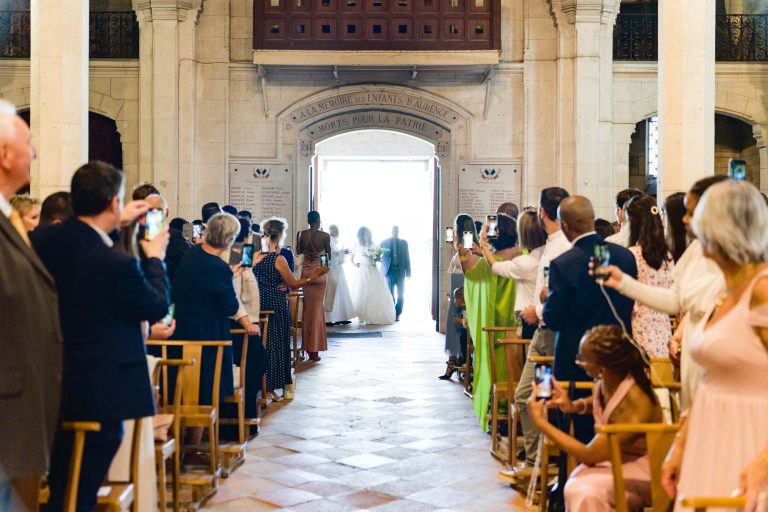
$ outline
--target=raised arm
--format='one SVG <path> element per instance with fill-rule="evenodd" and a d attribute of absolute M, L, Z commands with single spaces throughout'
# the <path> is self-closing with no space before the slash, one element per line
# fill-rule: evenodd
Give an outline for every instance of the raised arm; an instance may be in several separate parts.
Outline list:
<path fill-rule="evenodd" d="M 278 256 L 275 261 L 275 266 L 278 271 L 285 282 L 290 288 L 299 288 L 313 281 L 329 271 L 329 267 L 318 267 L 309 277 L 300 279 L 297 280 L 292 273 L 284 257 Z"/>

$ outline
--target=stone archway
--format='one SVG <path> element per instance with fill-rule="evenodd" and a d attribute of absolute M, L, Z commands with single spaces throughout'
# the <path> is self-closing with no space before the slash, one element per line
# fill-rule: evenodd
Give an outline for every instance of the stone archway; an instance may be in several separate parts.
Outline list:
<path fill-rule="evenodd" d="M 278 153 L 289 157 L 295 152 L 294 166 L 293 215 L 294 222 L 302 218 L 310 202 L 310 170 L 317 143 L 333 136 L 357 130 L 377 129 L 401 132 L 433 143 L 440 167 L 435 193 L 439 206 L 435 216 L 436 232 L 444 223 L 444 219 L 451 219 L 458 206 L 458 168 L 467 158 L 468 140 L 471 114 L 463 108 L 446 99 L 427 91 L 399 86 L 371 85 L 350 86 L 329 90 L 306 98 L 290 106 L 278 115 L 278 125 L 283 141 Z M 436 242 L 434 249 L 437 290 L 449 287 L 446 269 L 451 256 L 449 247 Z M 443 317 L 444 311 L 440 311 L 439 317 Z M 443 301 L 435 301 L 442 305 Z"/>

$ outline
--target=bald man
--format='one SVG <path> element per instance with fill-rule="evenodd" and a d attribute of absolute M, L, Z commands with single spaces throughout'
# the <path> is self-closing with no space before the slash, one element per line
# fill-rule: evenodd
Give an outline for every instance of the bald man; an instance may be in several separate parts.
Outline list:
<path fill-rule="evenodd" d="M 29 129 L 10 104 L 0 101 L 0 318 L 3 324 L 0 333 L 0 510 L 36 510 L 40 479 L 47 469 L 59 409 L 62 364 L 62 340 L 60 332 L 58 302 L 54 280 L 31 247 L 26 232 L 7 200 L 30 182 L 30 163 L 36 156 Z"/>
<path fill-rule="evenodd" d="M 576 362 L 580 341 L 585 332 L 594 326 L 618 324 L 605 297 L 595 279 L 588 274 L 588 266 L 596 246 L 605 244 L 594 230 L 595 215 L 591 202 L 584 196 L 571 196 L 561 201 L 558 211 L 558 220 L 562 231 L 573 247 L 550 262 L 549 285 L 548 294 L 543 306 L 543 319 L 548 328 L 555 331 L 554 372 L 559 381 L 588 381 L 592 380 Z M 624 272 L 636 278 L 637 270 L 633 254 L 619 245 L 608 243 L 611 264 L 618 266 Z M 614 291 L 605 289 L 626 328 L 631 331 L 631 315 L 634 302 Z M 573 415 L 574 432 L 577 439 L 587 444 L 595 434 L 592 415 Z M 562 459 L 560 467 L 560 481 L 564 485 L 567 478 L 567 465 Z M 558 418 L 561 430 L 569 432 L 564 416 L 560 414 Z M 555 499 L 562 499 L 562 485 L 558 484 L 558 493 L 553 495 Z M 590 394 L 577 392 L 577 397 Z"/>

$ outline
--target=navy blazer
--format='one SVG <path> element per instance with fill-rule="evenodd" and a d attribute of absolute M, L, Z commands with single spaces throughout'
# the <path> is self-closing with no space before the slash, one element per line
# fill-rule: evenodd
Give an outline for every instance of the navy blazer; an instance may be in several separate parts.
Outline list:
<path fill-rule="evenodd" d="M 597 234 L 591 234 L 577 241 L 572 248 L 550 262 L 549 286 L 548 295 L 543 307 L 543 320 L 548 328 L 556 331 L 554 372 L 557 379 L 565 381 L 592 379 L 575 362 L 581 338 L 587 330 L 598 325 L 618 325 L 607 301 L 595 279 L 588 274 L 588 265 L 593 254 L 595 245 L 604 243 Z M 618 267 L 626 274 L 636 278 L 637 272 L 635 260 L 631 252 L 621 246 L 609 243 L 610 263 Z M 634 301 L 609 288 L 605 288 L 626 328 L 631 334 L 631 317 Z"/>
<path fill-rule="evenodd" d="M 154 258 L 147 260 L 141 265 L 133 256 L 107 246 L 93 228 L 73 216 L 48 230 L 34 241 L 36 251 L 56 282 L 64 346 L 62 416 L 63 420 L 86 420 L 109 422 L 154 415 L 154 404 L 140 323 L 144 320 L 154 323 L 166 315 L 169 305 L 169 286 L 163 262 Z"/>
<path fill-rule="evenodd" d="M 407 241 L 398 238 L 398 261 L 400 271 L 410 278 L 411 274 L 411 270 L 408 245 Z M 380 247 L 388 249 L 389 250 L 382 254 L 381 265 L 381 272 L 385 277 L 389 272 L 392 260 L 392 251 L 394 247 L 394 238 L 388 238 L 381 243 Z"/>

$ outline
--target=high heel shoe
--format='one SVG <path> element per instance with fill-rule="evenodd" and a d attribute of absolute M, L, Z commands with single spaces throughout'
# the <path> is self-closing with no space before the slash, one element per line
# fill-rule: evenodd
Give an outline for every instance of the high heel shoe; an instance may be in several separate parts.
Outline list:
<path fill-rule="evenodd" d="M 445 374 L 438 377 L 441 380 L 451 380 L 452 375 L 457 371 L 456 367 L 451 365 L 446 368 Z"/>
<path fill-rule="evenodd" d="M 321 358 L 318 353 L 319 352 L 308 352 L 309 359 L 316 362 L 321 360 Z"/>

